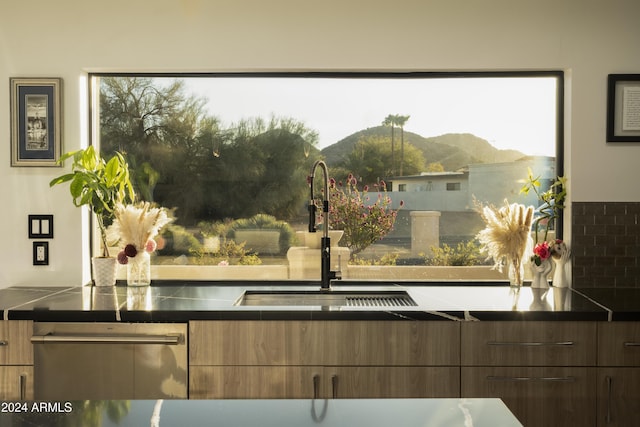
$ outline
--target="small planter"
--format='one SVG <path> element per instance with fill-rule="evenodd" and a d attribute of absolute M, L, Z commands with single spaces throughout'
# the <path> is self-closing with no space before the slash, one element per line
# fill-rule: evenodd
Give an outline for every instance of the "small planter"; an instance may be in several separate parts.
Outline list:
<path fill-rule="evenodd" d="M 100 287 L 114 286 L 116 282 L 117 259 L 113 257 L 95 257 L 92 259 L 93 269 L 94 285 Z"/>
<path fill-rule="evenodd" d="M 304 245 L 312 249 L 321 249 L 321 240 L 323 236 L 323 231 L 319 230 L 314 233 L 308 232 L 304 232 Z M 330 230 L 329 233 L 330 242 L 332 247 L 336 247 L 344 234 L 344 230 Z"/>

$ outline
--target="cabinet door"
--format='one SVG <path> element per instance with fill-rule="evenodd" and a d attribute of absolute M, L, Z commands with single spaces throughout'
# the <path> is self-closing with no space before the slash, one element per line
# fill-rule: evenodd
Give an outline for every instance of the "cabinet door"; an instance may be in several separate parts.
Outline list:
<path fill-rule="evenodd" d="M 406 366 L 427 365 L 458 365 L 460 360 L 459 324 L 455 322 L 380 321 L 193 321 L 189 323 L 190 333 L 190 365 L 298 365 L 313 366 L 336 365 Z"/>
<path fill-rule="evenodd" d="M 33 366 L 0 366 L 0 400 L 32 400 L 34 397 L 33 382 Z"/>
<path fill-rule="evenodd" d="M 640 367 L 640 322 L 602 322 L 598 324 L 598 366 L 635 366 Z"/>
<path fill-rule="evenodd" d="M 192 366 L 190 370 L 189 399 L 311 399 L 319 397 L 323 393 L 321 384 L 323 371 L 322 367 L 251 366 L 250 366 Z"/>
<path fill-rule="evenodd" d="M 33 333 L 33 321 L 12 320 L 10 321 L 0 321 L 0 365 L 33 365 L 33 351 L 30 339 Z"/>
<path fill-rule="evenodd" d="M 468 322 L 462 325 L 461 333 L 462 351 L 462 366 L 596 366 L 596 322 L 566 322 L 506 321 L 504 322 Z"/>
<path fill-rule="evenodd" d="M 326 367 L 324 378 L 325 389 L 330 393 L 324 397 L 331 398 L 456 398 L 460 396 L 460 372 L 458 367 Z"/>
<path fill-rule="evenodd" d="M 596 368 L 536 367 L 463 367 L 461 374 L 461 396 L 467 398 L 483 398 L 496 397 L 501 398 L 518 419 L 527 427 L 572 426 L 593 426 L 596 415 L 596 397 L 593 391 L 596 387 Z"/>
<path fill-rule="evenodd" d="M 598 426 L 607 427 L 637 426 L 640 425 L 640 368 L 598 368 Z"/>

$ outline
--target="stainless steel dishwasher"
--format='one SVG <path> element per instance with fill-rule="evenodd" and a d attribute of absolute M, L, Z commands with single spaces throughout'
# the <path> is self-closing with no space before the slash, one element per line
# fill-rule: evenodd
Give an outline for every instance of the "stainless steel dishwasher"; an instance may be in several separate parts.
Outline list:
<path fill-rule="evenodd" d="M 59 323 L 35 322 L 32 340 L 34 347 L 34 395 L 37 400 L 116 399 L 156 399 L 187 398 L 187 324 L 174 323 L 169 324 L 147 323 Z"/>

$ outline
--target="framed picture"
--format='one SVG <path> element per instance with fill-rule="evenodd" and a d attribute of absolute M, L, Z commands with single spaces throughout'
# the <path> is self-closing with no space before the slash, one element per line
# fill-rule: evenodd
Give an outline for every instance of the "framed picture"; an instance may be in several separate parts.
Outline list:
<path fill-rule="evenodd" d="M 11 166 L 59 166 L 58 161 L 61 155 L 62 115 L 61 101 L 62 79 L 58 78 L 10 78 L 11 132 Z"/>
<path fill-rule="evenodd" d="M 608 79 L 607 129 L 607 142 L 640 142 L 640 74 L 609 74 Z"/>

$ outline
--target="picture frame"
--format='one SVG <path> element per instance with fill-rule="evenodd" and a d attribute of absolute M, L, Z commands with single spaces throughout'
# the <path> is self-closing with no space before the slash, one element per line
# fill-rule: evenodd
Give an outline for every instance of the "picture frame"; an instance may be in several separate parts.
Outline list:
<path fill-rule="evenodd" d="M 62 149 L 62 78 L 10 78 L 11 140 L 11 167 L 60 167 L 59 161 Z"/>
<path fill-rule="evenodd" d="M 607 108 L 607 142 L 640 142 L 640 74 L 608 74 L 608 81 Z"/>

